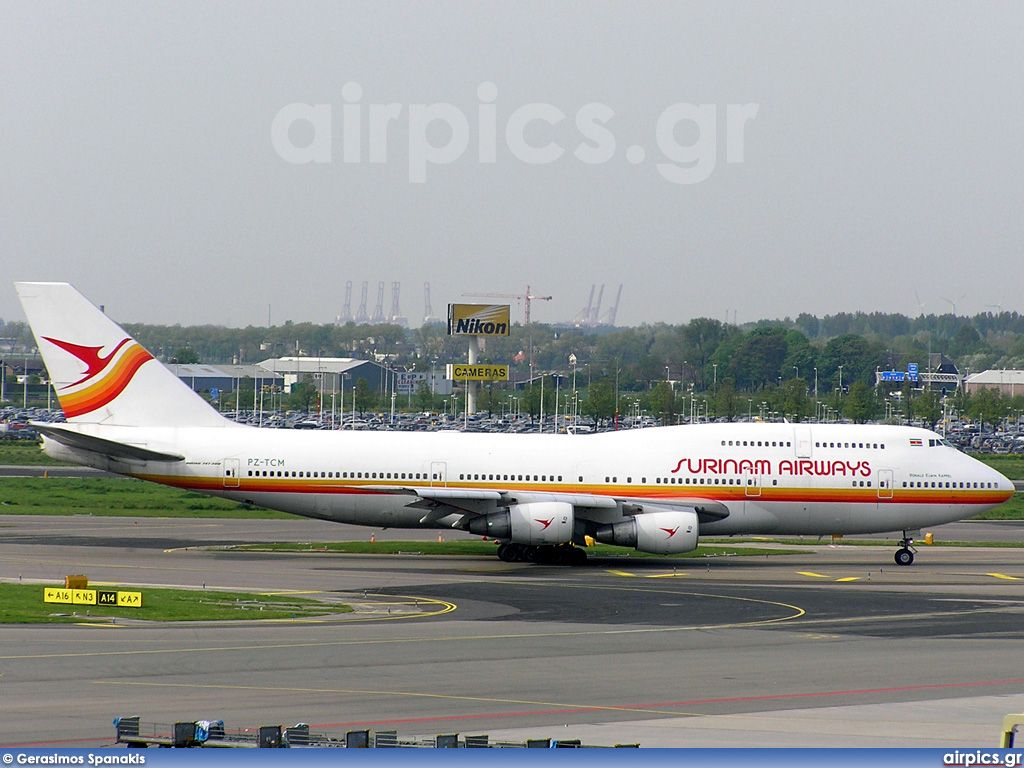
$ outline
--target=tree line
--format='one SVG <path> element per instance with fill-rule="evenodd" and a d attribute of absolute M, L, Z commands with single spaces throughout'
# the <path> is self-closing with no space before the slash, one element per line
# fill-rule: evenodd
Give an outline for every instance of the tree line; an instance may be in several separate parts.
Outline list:
<path fill-rule="evenodd" d="M 874 386 L 876 370 L 906 370 L 910 362 L 927 372 L 934 353 L 942 353 L 954 360 L 961 372 L 1024 367 L 1024 318 L 1013 311 L 962 317 L 949 314 L 912 317 L 881 313 L 841 313 L 820 318 L 807 314 L 778 321 L 765 320 L 740 326 L 702 317 L 680 325 L 646 324 L 630 328 L 575 328 L 541 324 L 513 325 L 509 337 L 489 338 L 480 362 L 510 364 L 514 380 L 538 382 L 542 374 L 559 376 L 560 398 L 573 378 L 581 411 L 603 419 L 624 411 L 624 405 L 670 421 L 696 416 L 722 418 L 775 414 L 797 419 L 834 416 L 862 420 L 898 414 L 933 422 L 941 392 L 920 392 L 908 386 Z M 419 371 L 440 371 L 445 363 L 466 360 L 466 338 L 448 336 L 445 326 L 436 323 L 411 330 L 395 325 L 287 323 L 274 327 L 170 326 L 125 323 L 125 329 L 165 362 L 250 363 L 286 354 L 372 359 L 390 367 Z M 509 385 L 496 382 L 482 389 L 478 407 L 496 411 L 510 398 Z M 2 337 L 11 345 L 34 346 L 26 324 L 10 321 L 2 326 Z M 539 395 L 529 385 L 517 404 L 525 412 L 540 413 Z M 553 412 L 555 380 L 548 379 L 549 399 L 544 412 Z M 1009 412 L 1020 409 L 1014 401 L 986 407 Z M 439 405 L 417 392 L 415 405 Z M 373 393 L 365 393 L 361 399 L 371 408 Z"/>

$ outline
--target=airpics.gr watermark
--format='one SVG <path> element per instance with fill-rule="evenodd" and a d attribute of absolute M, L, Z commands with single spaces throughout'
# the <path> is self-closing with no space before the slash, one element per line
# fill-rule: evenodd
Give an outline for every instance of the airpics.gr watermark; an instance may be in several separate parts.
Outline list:
<path fill-rule="evenodd" d="M 342 163 L 387 164 L 391 123 L 405 123 L 408 140 L 408 182 L 425 183 L 428 165 L 447 165 L 461 159 L 469 149 L 474 131 L 477 160 L 485 165 L 498 162 L 499 125 L 497 104 L 498 88 L 488 81 L 477 87 L 478 105 L 473 123 L 460 107 L 450 104 L 362 104 L 363 88 L 351 81 L 342 87 L 342 125 L 339 135 L 334 132 L 334 110 L 331 104 L 291 103 L 280 109 L 271 123 L 271 142 L 279 157 L 292 164 L 333 163 L 335 140 L 340 138 Z M 726 104 L 724 117 L 716 104 L 676 103 L 665 108 L 657 118 L 654 139 L 664 161 L 655 164 L 658 173 L 669 182 L 682 185 L 701 183 L 713 173 L 719 158 L 719 121 L 724 121 L 725 163 L 743 163 L 746 125 L 757 116 L 759 104 Z M 513 158 L 530 165 L 545 165 L 561 160 L 567 151 L 549 133 L 569 118 L 561 109 L 549 103 L 529 103 L 516 108 L 503 123 L 504 142 Z M 617 155 L 617 141 L 609 126 L 616 112 L 604 103 L 587 103 L 577 110 L 573 120 L 580 139 L 571 154 L 580 162 L 590 165 L 607 163 Z M 625 159 L 636 166 L 645 162 L 648 151 L 636 143 L 625 150 Z M 299 145 L 292 141 L 292 128 L 299 125 L 312 130 L 312 141 Z M 692 141 L 679 142 L 676 132 L 695 137 Z"/>

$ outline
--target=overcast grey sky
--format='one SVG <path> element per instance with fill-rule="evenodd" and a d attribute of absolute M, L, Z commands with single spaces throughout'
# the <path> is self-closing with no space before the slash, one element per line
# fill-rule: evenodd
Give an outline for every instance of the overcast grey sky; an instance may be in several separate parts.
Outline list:
<path fill-rule="evenodd" d="M 533 304 L 536 321 L 570 320 L 585 304 L 592 284 L 606 283 L 605 308 L 619 283 L 625 284 L 617 323 L 674 322 L 736 310 L 738 320 L 846 311 L 945 312 L 955 300 L 959 314 L 1024 308 L 1024 7 L 1019 3 L 858 2 L 445 3 L 0 3 L 4 34 L 0 54 L 0 318 L 22 319 L 12 280 L 68 280 L 120 321 L 245 325 L 296 321 L 328 322 L 341 312 L 346 281 L 370 281 L 372 312 L 378 281 L 402 283 L 403 314 L 423 317 L 423 282 L 430 281 L 435 314 L 470 291 L 551 294 L 555 300 Z M 298 153 L 329 150 L 329 162 L 292 162 L 272 140 L 272 126 L 294 105 L 322 105 L 332 126 L 297 119 L 285 124 L 286 143 Z M 401 107 L 385 134 L 369 124 L 374 104 Z M 464 114 L 469 133 L 439 118 L 421 130 L 417 116 Z M 728 136 L 729 105 L 754 113 Z M 420 162 L 423 135 L 446 161 Z M 688 184 L 665 178 L 658 165 L 682 168 Z M 531 164 L 529 147 L 562 155 Z M 362 118 L 345 122 L 345 107 L 353 97 Z M 351 126 L 361 127 L 360 144 L 348 140 Z M 449 105 L 435 113 L 414 105 Z M 714 131 L 693 116 L 713 117 Z M 687 146 L 699 162 L 682 162 Z"/>

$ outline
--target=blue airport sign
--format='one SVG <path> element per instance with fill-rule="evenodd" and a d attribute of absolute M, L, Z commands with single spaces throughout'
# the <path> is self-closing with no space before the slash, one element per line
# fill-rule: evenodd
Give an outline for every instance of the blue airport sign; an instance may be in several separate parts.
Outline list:
<path fill-rule="evenodd" d="M 901 382 L 906 381 L 917 382 L 919 379 L 917 364 L 908 364 L 908 372 L 894 371 L 881 371 L 881 380 L 888 382 Z"/>

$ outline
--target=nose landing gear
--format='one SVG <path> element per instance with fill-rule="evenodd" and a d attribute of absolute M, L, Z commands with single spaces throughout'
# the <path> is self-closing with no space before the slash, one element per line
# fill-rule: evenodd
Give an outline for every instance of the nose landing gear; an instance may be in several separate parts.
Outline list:
<path fill-rule="evenodd" d="M 900 549 L 897 550 L 894 556 L 895 563 L 900 566 L 908 566 L 913 563 L 916 550 L 912 545 L 914 540 L 908 537 L 904 533 L 904 537 L 899 541 Z"/>

